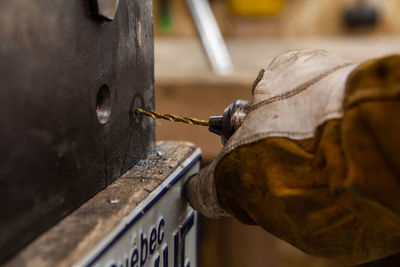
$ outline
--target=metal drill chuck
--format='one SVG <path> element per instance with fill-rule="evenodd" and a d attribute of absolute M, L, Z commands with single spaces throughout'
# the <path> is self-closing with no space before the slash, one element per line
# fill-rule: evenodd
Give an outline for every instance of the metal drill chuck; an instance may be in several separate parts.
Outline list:
<path fill-rule="evenodd" d="M 247 114 L 248 109 L 251 105 L 251 102 L 243 100 L 236 100 L 224 109 L 223 116 L 211 116 L 209 119 L 209 125 L 210 123 L 209 131 L 216 134 L 221 136 L 221 141 L 224 145 L 242 124 Z"/>

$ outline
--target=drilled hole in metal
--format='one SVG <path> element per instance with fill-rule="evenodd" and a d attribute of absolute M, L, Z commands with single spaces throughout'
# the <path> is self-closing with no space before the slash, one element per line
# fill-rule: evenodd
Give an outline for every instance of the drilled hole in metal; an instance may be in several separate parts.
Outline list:
<path fill-rule="evenodd" d="M 106 124 L 109 119 L 111 112 L 112 105 L 111 102 L 111 96 L 110 91 L 107 85 L 102 85 L 99 90 L 97 94 L 96 103 L 96 112 L 98 120 L 101 124 Z"/>

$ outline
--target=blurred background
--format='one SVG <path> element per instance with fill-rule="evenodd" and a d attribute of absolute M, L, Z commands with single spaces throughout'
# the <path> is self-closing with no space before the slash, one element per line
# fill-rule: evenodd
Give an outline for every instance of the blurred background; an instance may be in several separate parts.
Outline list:
<path fill-rule="evenodd" d="M 226 75 L 218 75 L 213 71 L 199 37 L 195 19 L 190 11 L 190 1 L 182 0 L 154 0 L 155 54 L 155 77 L 156 111 L 206 119 L 212 115 L 222 115 L 224 108 L 235 99 L 251 100 L 251 86 L 261 68 L 266 68 L 274 57 L 290 49 L 303 48 L 324 49 L 360 61 L 370 58 L 400 52 L 400 0 L 394 0 L 217 0 L 208 1 L 226 44 L 233 66 L 232 71 Z M 337 263 L 308 256 L 284 242 L 277 239 L 257 227 L 242 225 L 233 219 L 213 220 L 201 218 L 200 224 L 199 265 L 208 267 L 237 266 L 342 266 Z M 186 125 L 161 121 L 157 121 L 156 131 L 158 140 L 184 140 L 193 142 L 202 149 L 204 165 L 209 163 L 217 154 L 222 147 L 219 136 L 209 133 L 206 127 Z M 369 264 L 364 266 L 400 266 L 395 256 L 384 261 Z"/>

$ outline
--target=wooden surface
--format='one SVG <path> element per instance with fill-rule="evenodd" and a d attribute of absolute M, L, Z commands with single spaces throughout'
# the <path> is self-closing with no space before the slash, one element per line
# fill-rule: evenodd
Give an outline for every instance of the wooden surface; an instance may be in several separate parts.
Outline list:
<path fill-rule="evenodd" d="M 194 152 L 195 148 L 192 144 L 184 142 L 158 142 L 156 149 L 146 159 L 142 160 L 125 174 L 69 215 L 48 231 L 43 234 L 21 251 L 5 265 L 10 267 L 31 266 L 70 266 L 79 260 L 106 236 L 125 217 L 160 184 L 190 155 Z"/>

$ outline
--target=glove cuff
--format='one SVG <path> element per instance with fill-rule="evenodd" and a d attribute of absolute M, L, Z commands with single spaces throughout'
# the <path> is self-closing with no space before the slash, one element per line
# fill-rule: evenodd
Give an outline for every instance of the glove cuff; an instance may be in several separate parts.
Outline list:
<path fill-rule="evenodd" d="M 186 198 L 192 208 L 196 210 L 206 217 L 213 218 L 218 219 L 216 218 L 226 217 L 230 216 L 220 205 L 217 199 L 217 195 L 215 182 L 214 175 L 214 170 L 216 163 L 215 159 L 210 165 L 201 170 L 198 174 L 191 176 L 186 184 L 184 189 Z"/>

